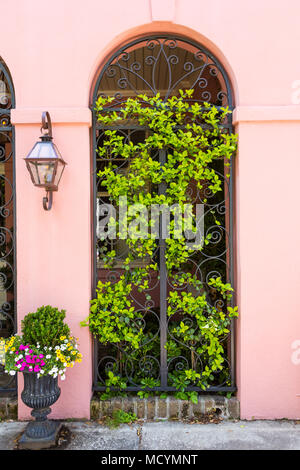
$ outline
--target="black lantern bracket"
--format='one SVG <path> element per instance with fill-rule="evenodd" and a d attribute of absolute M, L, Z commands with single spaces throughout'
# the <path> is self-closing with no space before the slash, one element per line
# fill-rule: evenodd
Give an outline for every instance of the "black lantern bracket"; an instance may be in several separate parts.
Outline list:
<path fill-rule="evenodd" d="M 47 191 L 46 196 L 43 197 L 43 206 L 44 210 L 51 210 L 52 206 L 53 198 L 53 192 L 51 191 Z"/>
<path fill-rule="evenodd" d="M 50 115 L 48 111 L 42 113 L 42 125 L 40 130 L 43 135 L 41 138 L 41 139 L 52 140 L 52 125 Z"/>

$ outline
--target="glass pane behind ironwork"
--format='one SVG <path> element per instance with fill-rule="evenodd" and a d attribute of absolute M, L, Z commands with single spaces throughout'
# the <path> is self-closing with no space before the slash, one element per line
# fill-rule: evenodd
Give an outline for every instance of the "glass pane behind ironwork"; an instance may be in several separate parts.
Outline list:
<path fill-rule="evenodd" d="M 173 95 L 178 95 L 180 89 L 195 89 L 191 101 L 208 102 L 217 106 L 226 106 L 233 107 L 230 85 L 226 74 L 219 62 L 207 51 L 198 45 L 182 38 L 158 36 L 138 40 L 126 46 L 116 53 L 104 67 L 99 77 L 95 90 L 93 104 L 100 95 L 115 97 L 110 107 L 116 109 L 121 107 L 124 100 L 142 93 L 152 96 L 158 93 L 166 100 Z M 127 352 L 119 345 L 97 345 L 95 363 L 94 390 L 104 390 L 108 371 L 112 370 L 126 380 L 128 390 L 140 390 L 142 378 L 155 378 L 157 385 L 154 389 L 173 390 L 171 377 L 173 371 L 191 369 L 200 372 L 205 365 L 206 358 L 197 355 L 192 344 L 181 344 L 173 334 L 174 326 L 183 321 L 192 326 L 194 319 L 184 318 L 176 311 L 170 318 L 166 316 L 167 297 L 170 292 L 178 288 L 167 274 L 163 257 L 160 252 L 162 244 L 159 240 L 154 257 L 160 266 L 159 272 L 150 273 L 149 289 L 142 293 L 137 291 L 132 293 L 136 309 L 140 314 L 140 324 L 144 332 L 144 339 L 138 350 Z M 221 159 L 213 164 L 223 182 L 223 190 L 213 195 L 207 186 L 198 191 L 192 180 L 189 187 L 191 203 L 201 205 L 203 217 L 200 224 L 205 235 L 212 235 L 211 242 L 201 251 L 196 252 L 187 260 L 184 270 L 202 281 L 211 304 L 220 308 L 224 307 L 224 302 L 207 283 L 209 277 L 221 277 L 224 282 L 232 282 L 232 210 L 232 177 L 228 178 L 232 172 L 232 168 L 228 169 L 224 165 L 224 161 Z M 128 249 L 124 240 L 104 241 L 97 239 L 97 226 L 99 222 L 99 204 L 110 202 L 108 193 L 102 188 L 100 178 L 95 177 L 95 287 L 98 280 L 116 282 L 121 272 L 120 268 Z M 227 365 L 224 372 L 216 374 L 210 390 L 234 390 L 234 353 L 232 337 L 232 331 L 223 341 Z M 111 161 L 110 155 L 100 159 L 95 149 L 102 145 L 104 130 L 94 118 L 94 162 L 95 174 Z M 118 128 L 118 132 L 125 137 L 125 141 L 141 142 L 146 137 L 148 130 L 142 130 L 133 123 L 127 122 Z M 108 270 L 103 268 L 102 253 L 103 245 L 107 248 L 116 250 L 117 260 L 113 270 Z M 115 171 L 125 172 L 130 162 L 114 157 Z M 230 116 L 221 124 L 225 131 L 231 132 L 232 128 Z M 220 225 L 215 224 L 214 214 L 217 214 Z M 158 191 L 160 188 L 148 187 L 148 191 Z M 191 291 L 191 287 L 182 286 L 181 290 Z M 159 159 L 159 151 L 152 157 Z"/>
<path fill-rule="evenodd" d="M 14 333 L 16 324 L 14 299 L 15 277 L 14 272 L 14 195 L 14 151 L 13 128 L 10 121 L 10 110 L 13 105 L 13 91 L 9 75 L 1 58 L 0 59 L 0 337 L 6 338 Z M 15 390 L 16 384 L 15 378 L 5 374 L 3 365 L 0 365 L 0 394 L 6 393 Z"/>

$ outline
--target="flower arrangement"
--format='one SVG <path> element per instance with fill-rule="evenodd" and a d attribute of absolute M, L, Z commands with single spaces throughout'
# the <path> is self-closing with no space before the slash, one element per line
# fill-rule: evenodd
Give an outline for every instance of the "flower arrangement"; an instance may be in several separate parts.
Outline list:
<path fill-rule="evenodd" d="M 51 375 L 55 378 L 59 374 L 64 381 L 65 377 L 66 368 L 73 367 L 75 363 L 81 362 L 82 354 L 79 353 L 75 338 L 62 336 L 60 338 L 61 343 L 53 348 L 45 346 L 41 348 L 40 344 L 34 345 L 25 344 L 22 336 L 17 335 L 10 338 L 5 347 L 5 372 L 13 376 L 17 372 L 21 372 L 25 371 L 32 372 L 36 372 L 38 377 L 41 375 Z"/>
<path fill-rule="evenodd" d="M 5 346 L 5 372 L 13 376 L 18 372 L 36 372 L 38 377 L 45 375 L 49 375 L 55 377 L 60 376 L 64 381 L 67 368 L 72 368 L 75 363 L 80 363 L 83 355 L 79 352 L 77 342 L 78 339 L 71 335 L 69 328 L 64 322 L 65 312 L 49 306 L 42 306 L 34 313 L 29 313 L 22 322 L 22 335 L 15 335 L 7 339 Z"/>

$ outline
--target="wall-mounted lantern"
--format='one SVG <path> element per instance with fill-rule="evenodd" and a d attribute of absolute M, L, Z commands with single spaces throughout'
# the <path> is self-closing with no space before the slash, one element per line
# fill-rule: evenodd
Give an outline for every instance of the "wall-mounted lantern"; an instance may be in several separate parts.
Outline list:
<path fill-rule="evenodd" d="M 43 199 L 43 206 L 45 210 L 50 210 L 52 206 L 53 196 L 53 191 L 57 191 L 60 180 L 66 164 L 56 146 L 52 141 L 52 128 L 50 116 L 48 112 L 42 112 L 42 124 L 41 131 L 43 135 L 40 137 L 41 141 L 36 142 L 36 143 L 26 158 L 24 159 L 32 181 L 35 186 L 45 189 L 47 194 Z"/>

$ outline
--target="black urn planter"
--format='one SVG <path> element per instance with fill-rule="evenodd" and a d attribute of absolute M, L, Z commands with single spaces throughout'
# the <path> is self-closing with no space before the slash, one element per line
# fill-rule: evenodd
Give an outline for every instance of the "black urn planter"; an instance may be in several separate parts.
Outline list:
<path fill-rule="evenodd" d="M 48 420 L 47 416 L 51 411 L 50 406 L 54 404 L 59 398 L 61 391 L 58 385 L 58 377 L 54 378 L 49 375 L 37 377 L 37 372 L 23 372 L 24 380 L 24 388 L 21 394 L 21 397 L 24 404 L 33 409 L 30 414 L 36 419 L 28 424 L 19 442 L 19 448 L 36 449 L 40 449 L 52 446 L 56 444 L 57 435 L 61 426 L 60 422 Z"/>

